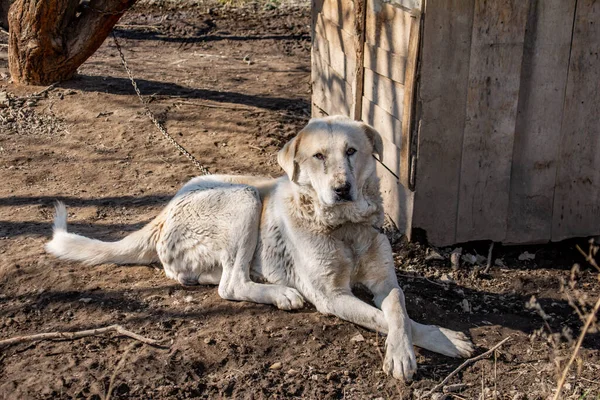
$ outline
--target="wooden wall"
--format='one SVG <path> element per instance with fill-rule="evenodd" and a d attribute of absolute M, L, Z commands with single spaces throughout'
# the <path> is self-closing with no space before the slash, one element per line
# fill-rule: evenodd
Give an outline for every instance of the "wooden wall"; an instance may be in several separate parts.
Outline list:
<path fill-rule="evenodd" d="M 313 115 L 345 114 L 373 125 L 384 137 L 383 166 L 379 166 L 386 210 L 401 230 L 409 234 L 413 228 L 424 228 L 431 244 L 444 245 L 474 240 L 490 240 L 508 243 L 529 243 L 600 234 L 600 0 L 438 0 L 394 0 L 394 4 L 375 0 L 313 0 Z"/>
<path fill-rule="evenodd" d="M 518 2 L 510 0 L 453 0 L 449 1 L 427 1 L 425 11 L 421 65 L 420 108 L 421 129 L 419 133 L 417 176 L 412 226 L 426 229 L 430 242 L 441 245 L 474 240 L 492 240 L 507 243 L 529 243 L 600 234 L 600 58 L 600 2 L 589 0 L 530 0 Z"/>
<path fill-rule="evenodd" d="M 378 169 L 387 213 L 402 230 L 410 232 L 413 193 L 408 187 L 410 161 L 409 152 L 409 135 L 403 133 L 403 116 L 408 105 L 404 100 L 412 102 L 412 87 L 414 78 L 410 75 L 409 51 L 411 28 L 413 37 L 418 34 L 414 23 L 420 20 L 411 7 L 420 6 L 420 0 L 405 0 L 394 5 L 377 0 L 313 0 L 312 97 L 313 116 L 344 114 L 369 123 L 381 133 L 384 141 L 384 151 Z M 361 16 L 358 10 L 362 3 L 364 10 L 363 21 L 357 21 Z M 409 80 L 409 97 L 405 96 L 407 76 Z M 416 50 L 412 56 L 416 62 Z"/>

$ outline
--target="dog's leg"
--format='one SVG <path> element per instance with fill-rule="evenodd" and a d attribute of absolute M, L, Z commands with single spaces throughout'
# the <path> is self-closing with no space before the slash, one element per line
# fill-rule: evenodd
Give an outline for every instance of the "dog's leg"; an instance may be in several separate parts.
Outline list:
<path fill-rule="evenodd" d="M 231 230 L 230 242 L 221 258 L 223 270 L 218 290 L 219 294 L 222 298 L 230 300 L 249 301 L 258 303 L 273 304 L 281 309 L 288 310 L 300 308 L 304 305 L 304 299 L 296 289 L 280 285 L 254 283 L 250 278 L 250 267 L 257 245 L 259 230 L 259 223 L 261 208 L 260 200 L 253 198 L 249 201 L 241 201 L 236 205 L 239 212 L 236 217 Z"/>
<path fill-rule="evenodd" d="M 404 295 L 398 284 L 395 273 L 391 247 L 387 238 L 383 235 L 379 235 L 369 251 L 362 269 L 363 283 L 373 294 L 375 303 L 383 311 L 388 327 L 388 341 L 394 341 L 393 336 L 400 336 L 400 346 L 404 346 L 407 338 L 416 346 L 442 354 L 454 357 L 469 357 L 473 350 L 470 340 L 462 333 L 431 325 L 423 325 L 411 320 L 406 311 Z"/>
<path fill-rule="evenodd" d="M 472 343 L 464 333 L 450 330 L 433 325 L 424 325 L 411 320 L 413 344 L 419 347 L 441 354 L 452 357 L 459 357 L 466 358 L 471 356 L 474 350 Z"/>
<path fill-rule="evenodd" d="M 315 302 L 317 309 L 323 313 L 336 315 L 340 318 L 364 327 L 384 333 L 388 332 L 386 343 L 386 352 L 383 369 L 386 373 L 391 374 L 397 379 L 410 380 L 416 369 L 416 360 L 410 337 L 411 330 L 410 321 L 406 313 L 401 311 L 403 307 L 403 295 L 399 288 L 390 287 L 387 296 L 382 296 L 383 290 L 378 298 L 379 305 L 382 307 L 383 311 L 367 304 L 350 293 L 338 293 L 323 300 Z"/>

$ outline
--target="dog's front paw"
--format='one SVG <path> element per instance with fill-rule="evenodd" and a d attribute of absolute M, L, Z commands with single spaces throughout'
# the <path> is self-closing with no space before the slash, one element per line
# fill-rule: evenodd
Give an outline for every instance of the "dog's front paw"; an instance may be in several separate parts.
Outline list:
<path fill-rule="evenodd" d="M 304 304 L 304 299 L 300 293 L 296 289 L 284 287 L 281 292 L 277 294 L 276 298 L 274 299 L 274 303 L 279 309 L 286 310 L 292 310 L 302 308 Z"/>
<path fill-rule="evenodd" d="M 405 336 L 400 338 L 390 332 L 386 341 L 386 353 L 383 365 L 383 370 L 386 374 L 391 375 L 395 378 L 406 382 L 411 380 L 417 368 L 415 353 L 411 341 Z"/>
<path fill-rule="evenodd" d="M 443 328 L 440 328 L 440 331 L 445 337 L 449 342 L 444 342 L 448 344 L 439 352 L 450 357 L 463 358 L 467 358 L 471 356 L 474 350 L 473 345 L 469 338 L 463 333 Z"/>

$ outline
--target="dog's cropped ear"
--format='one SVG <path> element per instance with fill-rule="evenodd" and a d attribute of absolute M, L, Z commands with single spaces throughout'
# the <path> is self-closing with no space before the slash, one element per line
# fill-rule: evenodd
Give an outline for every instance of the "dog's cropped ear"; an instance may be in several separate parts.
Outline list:
<path fill-rule="evenodd" d="M 377 154 L 381 159 L 383 152 L 383 143 L 382 139 L 380 135 L 374 128 L 367 124 L 362 123 L 364 132 L 369 140 L 373 147 L 373 153 Z"/>
<path fill-rule="evenodd" d="M 299 166 L 296 160 L 296 154 L 298 145 L 300 141 L 299 135 L 294 138 L 285 144 L 283 148 L 279 151 L 277 156 L 277 160 L 279 164 L 292 182 L 296 182 L 299 172 Z"/>

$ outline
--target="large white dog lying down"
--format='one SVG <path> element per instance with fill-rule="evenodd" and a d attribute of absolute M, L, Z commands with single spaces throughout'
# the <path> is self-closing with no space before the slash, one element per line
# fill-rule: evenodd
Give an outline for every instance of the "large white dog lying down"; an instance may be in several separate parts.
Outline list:
<path fill-rule="evenodd" d="M 313 120 L 278 153 L 278 162 L 288 175 L 278 179 L 238 176 L 205 176 L 192 179 L 175 196 L 161 213 L 145 227 L 114 243 L 103 242 L 67 232 L 65 206 L 58 203 L 52 240 L 46 246 L 47 251 L 60 258 L 81 261 L 87 264 L 116 263 L 140 264 L 161 261 L 167 275 L 184 285 L 216 284 L 221 298 L 271 304 L 286 310 L 301 308 L 306 299 L 322 313 L 331 314 L 364 327 L 387 334 L 386 351 L 383 370 L 398 379 L 410 380 L 417 368 L 413 345 L 452 357 L 469 357 L 473 350 L 471 343 L 464 334 L 435 326 L 418 324 L 408 317 L 403 293 L 397 282 L 389 239 L 379 231 L 384 215 L 373 153 L 381 154 L 382 142 L 378 133 L 371 127 L 344 117 L 328 117 Z M 360 283 L 373 293 L 374 307 L 355 297 L 350 288 Z"/>

